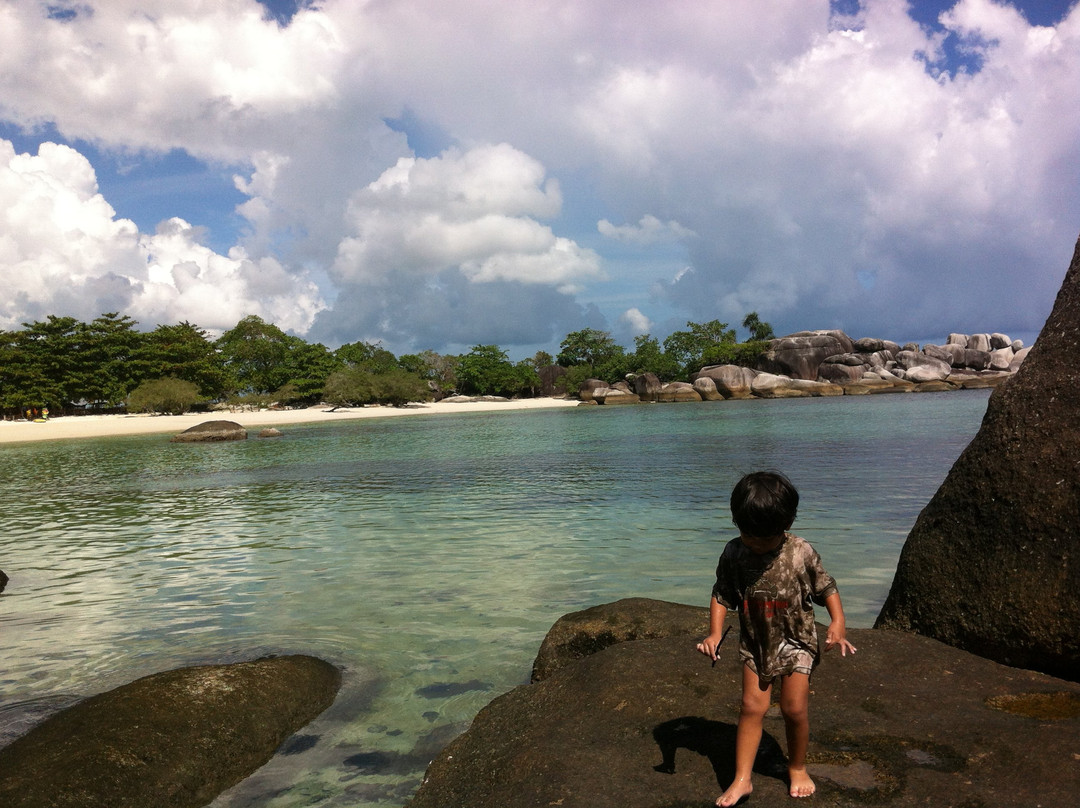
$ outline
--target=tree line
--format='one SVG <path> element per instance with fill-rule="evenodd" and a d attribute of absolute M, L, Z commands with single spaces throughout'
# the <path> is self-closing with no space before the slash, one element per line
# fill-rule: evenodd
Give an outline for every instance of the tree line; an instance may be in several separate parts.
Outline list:
<path fill-rule="evenodd" d="M 85 410 L 178 413 L 222 402 L 240 406 L 305 406 L 320 402 L 346 407 L 374 403 L 397 405 L 453 394 L 529 397 L 541 390 L 541 371 L 555 364 L 567 370 L 560 383 L 572 391 L 587 377 L 614 382 L 631 373 L 652 372 L 665 382 L 683 378 L 708 364 L 751 364 L 774 334 L 752 311 L 743 321 L 751 340 L 739 343 L 733 328 L 722 322 L 694 323 L 660 341 L 647 334 L 637 337 L 632 351 L 618 345 L 606 330 L 585 329 L 567 334 L 556 357 L 542 351 L 515 364 L 498 345 L 477 345 L 463 355 L 442 355 L 432 351 L 396 356 L 377 342 L 358 341 L 331 350 L 321 343 L 309 343 L 252 314 L 215 340 L 203 329 L 186 321 L 141 332 L 133 318 L 111 311 L 87 323 L 72 317 L 49 316 L 43 321 L 24 323 L 22 330 L 0 331 L 0 410 L 6 418 L 27 417 L 47 408 L 54 414 L 69 414 Z"/>

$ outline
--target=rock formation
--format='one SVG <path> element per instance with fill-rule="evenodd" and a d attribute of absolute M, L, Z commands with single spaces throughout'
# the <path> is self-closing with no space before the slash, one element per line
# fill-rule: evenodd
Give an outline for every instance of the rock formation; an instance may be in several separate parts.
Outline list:
<path fill-rule="evenodd" d="M 188 429 L 172 438 L 170 442 L 215 442 L 222 441 L 243 440 L 247 438 L 247 431 L 240 424 L 226 420 L 217 420 L 202 423 Z"/>
<path fill-rule="evenodd" d="M 634 389 L 622 381 L 613 385 L 598 379 L 588 379 L 580 385 L 579 396 L 583 402 L 602 404 L 650 402 L 851 395 L 903 392 L 932 392 L 996 386 L 1017 371 L 1028 353 L 1019 340 L 1011 341 L 1005 334 L 950 334 L 945 345 L 904 345 L 877 338 L 852 339 L 840 330 L 806 331 L 771 340 L 767 352 L 761 356 L 755 369 L 732 365 L 707 366 L 691 376 L 689 385 L 680 381 L 662 384 L 654 374 L 646 372 L 628 377 Z"/>
<path fill-rule="evenodd" d="M 707 620 L 707 609 L 634 598 L 565 617 L 553 626 L 534 667 L 548 672 L 539 682 L 515 688 L 483 709 L 468 730 L 438 755 L 408 808 L 544 808 L 553 805 L 601 808 L 708 806 L 731 780 L 741 688 L 740 665 L 734 644 L 725 645 L 715 668 L 693 648 Z M 816 806 L 1055 806 L 1071 804 L 1080 785 L 1072 740 L 1080 736 L 1080 685 L 1004 666 L 918 635 L 862 629 L 847 632 L 859 653 L 843 658 L 829 652 L 813 676 L 808 767 L 817 784 Z M 767 714 L 750 806 L 788 808 L 794 803 L 787 794 L 783 722 L 776 708 Z"/>
<path fill-rule="evenodd" d="M 340 684 L 340 673 L 333 665 L 311 657 L 289 656 L 234 664 L 186 668 L 152 675 L 86 700 L 51 717 L 0 751 L 0 804 L 7 808 L 39 808 L 43 806 L 109 806 L 113 808 L 173 808 L 202 806 L 267 762 L 285 739 L 325 710 L 333 701 Z"/>
<path fill-rule="evenodd" d="M 993 392 L 979 432 L 954 465 L 940 489 L 920 515 L 903 548 L 892 587 L 877 622 L 878 627 L 913 631 L 1001 662 L 1080 681 L 1080 483 L 1080 372 L 1075 359 L 1080 349 L 1080 241 L 1052 311 L 1027 359 L 1013 378 Z"/>

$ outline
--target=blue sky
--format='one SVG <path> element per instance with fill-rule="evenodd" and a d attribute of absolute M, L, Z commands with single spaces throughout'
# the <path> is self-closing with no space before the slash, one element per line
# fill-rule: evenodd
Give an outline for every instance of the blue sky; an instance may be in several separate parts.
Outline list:
<path fill-rule="evenodd" d="M 1080 230 L 1080 16 L 1070 2 L 846 0 L 678 0 L 669 4 L 405 0 L 384 4 L 166 0 L 15 1 L 0 10 L 0 329 L 56 313 L 91 319 L 102 311 L 124 310 L 147 327 L 186 319 L 218 333 L 250 313 L 326 345 L 376 339 L 397 353 L 428 349 L 451 353 L 494 342 L 517 358 L 557 347 L 564 334 L 583 327 L 605 328 L 627 347 L 642 332 L 661 338 L 690 320 L 739 322 L 752 309 L 780 331 L 840 327 L 852 335 L 942 343 L 949 332 L 1001 331 L 1031 342 L 1050 309 Z"/>

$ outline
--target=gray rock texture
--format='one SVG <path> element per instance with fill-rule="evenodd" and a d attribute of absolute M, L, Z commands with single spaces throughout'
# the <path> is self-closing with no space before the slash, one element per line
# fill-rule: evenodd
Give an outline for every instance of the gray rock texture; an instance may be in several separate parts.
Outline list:
<path fill-rule="evenodd" d="M 541 681 L 516 688 L 483 709 L 467 732 L 449 745 L 432 763 L 409 808 L 547 808 L 678 808 L 710 805 L 732 778 L 741 685 L 735 631 L 726 640 L 715 668 L 694 647 L 707 616 L 706 609 L 636 599 L 566 616 L 551 629 L 562 639 L 545 642 L 535 667 L 550 671 Z M 807 765 L 819 788 L 811 804 L 821 806 L 1071 806 L 1080 782 L 1075 756 L 1080 732 L 1080 685 L 1037 673 L 1013 669 L 914 634 L 863 629 L 848 632 L 859 653 L 843 659 L 831 651 L 814 674 L 810 703 L 811 739 Z M 767 716 L 750 805 L 771 808 L 794 804 L 787 794 L 783 722 L 775 705 Z M 659 614 L 654 629 L 667 625 L 671 635 L 611 643 L 611 637 L 640 635 L 654 608 Z M 591 645 L 597 652 L 577 657 Z"/>
<path fill-rule="evenodd" d="M 771 340 L 767 351 L 759 360 L 758 369 L 769 373 L 804 379 L 815 380 L 818 376 L 818 367 L 828 357 L 853 351 L 854 346 L 850 338 L 840 330 L 801 331 L 772 341 Z"/>
<path fill-rule="evenodd" d="M 97 808 L 173 808 L 202 806 L 267 762 L 286 738 L 316 717 L 334 701 L 341 675 L 333 665 L 311 657 L 288 656 L 226 665 L 185 668 L 152 675 L 78 703 L 41 723 L 0 751 L 0 804 L 7 808 Z"/>
<path fill-rule="evenodd" d="M 212 442 L 242 440 L 247 439 L 247 431 L 238 423 L 226 420 L 216 420 L 202 423 L 188 429 L 172 438 L 170 442 Z"/>
<path fill-rule="evenodd" d="M 876 623 L 877 627 L 915 632 L 1004 663 L 1080 681 L 1080 393 L 1080 265 L 1080 241 L 1047 322 L 1018 373 L 992 393 L 980 430 L 953 466 L 942 486 L 920 515 L 904 545 L 891 590 Z"/>

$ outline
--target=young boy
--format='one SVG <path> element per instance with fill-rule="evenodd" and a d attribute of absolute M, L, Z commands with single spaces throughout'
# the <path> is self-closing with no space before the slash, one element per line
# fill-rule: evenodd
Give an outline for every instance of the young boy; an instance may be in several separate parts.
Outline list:
<path fill-rule="evenodd" d="M 773 680 L 781 678 L 780 704 L 787 736 L 789 792 L 792 797 L 809 797 L 816 789 L 804 766 L 809 738 L 808 709 L 809 677 L 820 656 L 812 603 L 823 604 L 830 615 L 825 650 L 838 646 L 843 656 L 856 650 L 846 639 L 845 617 L 834 579 L 825 572 L 819 556 L 806 541 L 788 532 L 795 518 L 800 496 L 789 480 L 780 473 L 758 472 L 743 476 L 731 494 L 731 513 L 741 535 L 727 544 L 719 560 L 710 605 L 710 633 L 696 648 L 715 661 L 729 608 L 739 611 L 742 670 L 742 702 L 736 737 L 735 780 L 717 800 L 716 806 L 733 806 L 752 793 L 752 769 L 761 739 L 763 718 L 770 705 Z"/>

